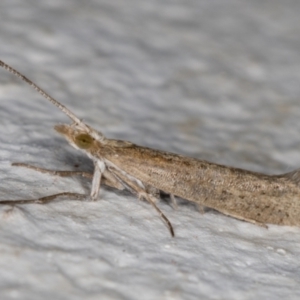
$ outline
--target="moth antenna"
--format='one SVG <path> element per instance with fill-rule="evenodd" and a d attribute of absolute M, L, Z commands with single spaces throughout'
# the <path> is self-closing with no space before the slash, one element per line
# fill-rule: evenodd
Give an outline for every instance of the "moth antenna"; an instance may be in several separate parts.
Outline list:
<path fill-rule="evenodd" d="M 39 93 L 45 98 L 57 107 L 64 113 L 73 121 L 77 124 L 84 125 L 84 127 L 87 127 L 81 120 L 68 109 L 67 108 L 52 97 L 42 89 L 30 80 L 25 76 L 13 68 L 2 61 L 0 59 L 0 66 L 2 67 L 11 73 L 15 75 L 27 83 L 31 86 Z"/>

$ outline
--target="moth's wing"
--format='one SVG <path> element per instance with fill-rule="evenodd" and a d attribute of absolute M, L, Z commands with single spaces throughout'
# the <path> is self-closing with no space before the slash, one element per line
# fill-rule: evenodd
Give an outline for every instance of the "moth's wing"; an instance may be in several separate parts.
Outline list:
<path fill-rule="evenodd" d="M 299 200 L 300 188 L 297 182 L 299 171 L 297 170 L 289 174 L 278 176 L 271 176 L 245 170 L 220 165 L 180 155 L 139 146 L 126 142 L 119 141 L 116 145 L 112 145 L 106 148 L 103 154 L 105 158 L 127 173 L 143 182 L 167 193 L 172 194 L 217 210 L 227 215 L 246 220 L 250 220 L 261 223 L 267 223 L 291 225 L 299 225 L 300 204 Z"/>

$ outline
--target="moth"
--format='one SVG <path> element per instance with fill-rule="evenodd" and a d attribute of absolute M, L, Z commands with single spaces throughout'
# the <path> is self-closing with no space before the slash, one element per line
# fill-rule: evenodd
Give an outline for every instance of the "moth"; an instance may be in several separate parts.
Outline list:
<path fill-rule="evenodd" d="M 204 207 L 208 207 L 228 216 L 255 224 L 265 226 L 269 223 L 279 225 L 300 226 L 300 169 L 288 173 L 277 175 L 267 175 L 242 169 L 230 167 L 181 155 L 140 146 L 127 141 L 106 138 L 103 134 L 86 124 L 63 105 L 49 95 L 34 83 L 15 69 L 0 60 L 0 66 L 25 81 L 72 120 L 71 124 L 56 125 L 54 129 L 68 140 L 70 145 L 84 153 L 93 161 L 94 167 L 93 175 L 84 172 L 62 171 L 54 171 L 16 162 L 12 165 L 27 167 L 42 172 L 62 176 L 81 175 L 92 179 L 90 197 L 93 201 L 97 200 L 102 183 L 119 190 L 127 189 L 139 198 L 148 201 L 156 210 L 167 225 L 173 238 L 175 236 L 172 224 L 157 206 L 160 191 L 171 196 L 172 201 L 176 204 L 175 195 Z M 46 203 L 62 195 L 84 199 L 86 195 L 64 192 L 37 199 L 23 200 L 2 200 L 0 204 Z"/>

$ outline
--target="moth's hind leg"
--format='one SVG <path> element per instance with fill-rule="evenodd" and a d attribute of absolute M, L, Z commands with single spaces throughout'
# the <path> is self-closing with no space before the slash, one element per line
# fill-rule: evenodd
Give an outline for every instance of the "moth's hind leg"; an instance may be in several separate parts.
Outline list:
<path fill-rule="evenodd" d="M 17 163 L 12 163 L 12 166 L 24 167 L 30 169 L 34 170 L 39 172 L 62 177 L 69 177 L 78 175 L 86 178 L 90 178 L 90 180 L 93 176 L 93 174 L 88 172 L 78 171 L 70 171 L 54 170 L 43 168 L 24 163 L 19 163 L 15 162 Z"/>

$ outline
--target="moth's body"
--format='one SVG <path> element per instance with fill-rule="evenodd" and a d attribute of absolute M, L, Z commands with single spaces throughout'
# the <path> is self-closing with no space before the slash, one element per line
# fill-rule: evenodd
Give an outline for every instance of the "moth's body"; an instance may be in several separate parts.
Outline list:
<path fill-rule="evenodd" d="M 174 235 L 173 228 L 170 222 L 155 204 L 159 190 L 170 194 L 172 199 L 176 196 L 216 210 L 224 214 L 253 223 L 264 224 L 268 223 L 282 225 L 300 226 L 300 171 L 298 170 L 285 174 L 272 176 L 216 164 L 188 157 L 139 146 L 129 142 L 109 139 L 83 122 L 64 106 L 23 75 L 0 60 L 0 66 L 22 79 L 56 106 L 74 122 L 70 125 L 58 125 L 54 128 L 65 137 L 72 146 L 83 151 L 94 163 L 94 176 L 81 172 L 52 171 L 25 165 L 36 170 L 62 176 L 81 175 L 93 178 L 90 197 L 94 200 L 98 198 L 101 182 L 121 190 L 125 188 L 150 202 L 167 224 L 173 237 Z M 0 204 L 33 203 L 45 203 L 54 199 L 58 196 L 78 196 L 78 194 L 65 192 L 37 199 L 12 201 L 8 200 L 0 201 Z"/>
<path fill-rule="evenodd" d="M 146 186 L 150 186 L 156 189 L 208 207 L 230 216 L 250 222 L 262 224 L 268 223 L 281 225 L 300 226 L 300 188 L 299 184 L 300 172 L 296 171 L 281 175 L 267 175 L 242 169 L 225 166 L 176 154 L 139 146 L 126 141 L 107 139 L 103 142 L 91 138 L 89 147 L 82 150 L 94 158 L 105 162 L 108 171 L 115 172 L 116 168 L 138 180 Z M 68 125 L 58 125 L 55 129 L 65 136 L 72 146 L 76 146 L 76 137 L 83 135 Z"/>

